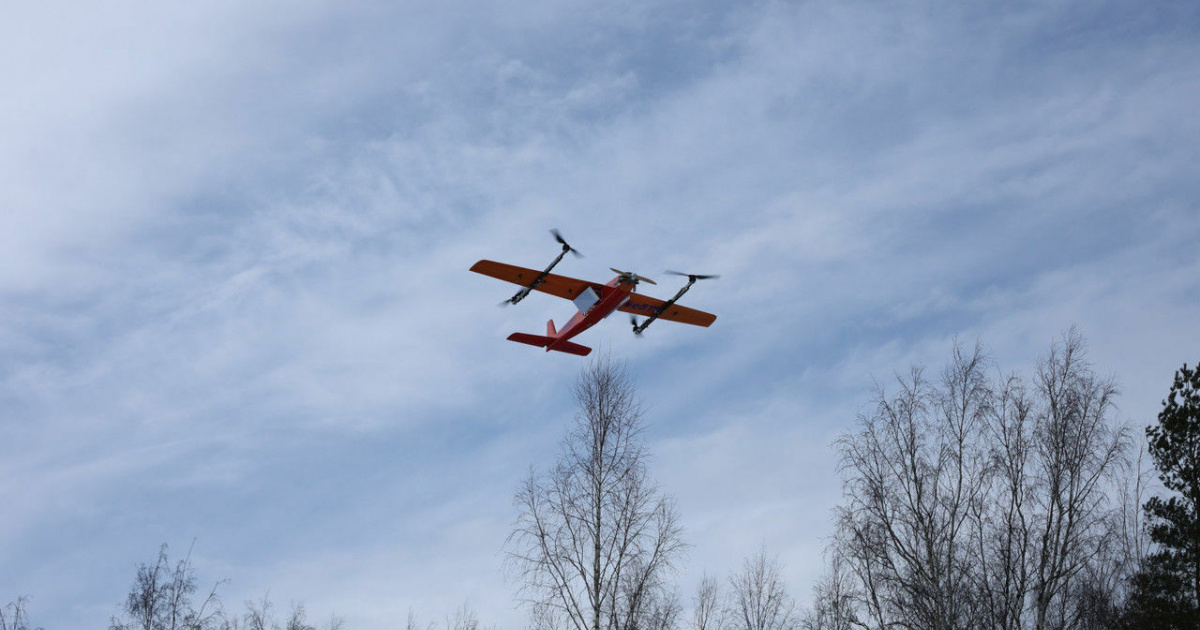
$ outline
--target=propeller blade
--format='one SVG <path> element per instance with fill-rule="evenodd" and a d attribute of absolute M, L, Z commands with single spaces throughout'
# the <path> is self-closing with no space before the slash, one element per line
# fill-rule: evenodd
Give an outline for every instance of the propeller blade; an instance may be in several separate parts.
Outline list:
<path fill-rule="evenodd" d="M 627 280 L 635 283 L 643 281 L 653 285 L 658 284 L 653 280 L 632 272 L 623 271 L 615 268 L 610 267 L 610 270 L 616 273 Z"/>
<path fill-rule="evenodd" d="M 715 279 L 720 278 L 720 275 L 710 275 L 692 274 L 688 274 L 672 270 L 665 270 L 664 273 L 680 276 L 687 277 L 690 279 L 698 280 L 709 279 Z"/>
<path fill-rule="evenodd" d="M 570 251 L 576 258 L 581 258 L 582 254 L 570 246 L 557 229 L 551 229 L 550 233 L 554 236 L 555 240 L 563 246 L 565 251 Z"/>

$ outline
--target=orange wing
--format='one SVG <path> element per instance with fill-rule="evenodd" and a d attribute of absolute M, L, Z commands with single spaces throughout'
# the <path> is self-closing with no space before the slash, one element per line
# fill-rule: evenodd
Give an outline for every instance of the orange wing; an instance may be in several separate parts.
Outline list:
<path fill-rule="evenodd" d="M 540 275 L 540 271 L 488 260 L 480 260 L 471 267 L 471 271 L 526 287 Z M 578 296 L 581 292 L 590 287 L 602 295 L 605 285 L 548 273 L 536 290 L 570 300 Z M 715 321 L 716 315 L 674 304 L 658 315 L 659 319 L 707 327 Z M 634 293 L 618 310 L 636 315 L 651 316 L 664 305 L 665 301 L 640 294 Z"/>
<path fill-rule="evenodd" d="M 660 319 L 706 327 L 710 326 L 716 319 L 715 315 L 705 312 L 674 304 L 657 316 Z M 637 315 L 651 316 L 663 306 L 666 302 L 644 295 L 635 293 L 631 295 L 629 300 L 617 310 Z"/>
<path fill-rule="evenodd" d="M 541 272 L 540 271 L 488 260 L 480 260 L 470 268 L 471 271 L 526 287 L 535 280 Z M 535 290 L 557 296 L 571 301 L 587 288 L 591 287 L 602 293 L 603 285 L 564 276 L 552 274 L 547 274 L 542 283 Z"/>

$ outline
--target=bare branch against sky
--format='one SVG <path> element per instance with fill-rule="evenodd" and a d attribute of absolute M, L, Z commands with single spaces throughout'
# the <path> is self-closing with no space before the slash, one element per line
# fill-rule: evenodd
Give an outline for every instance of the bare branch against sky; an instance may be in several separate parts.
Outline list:
<path fill-rule="evenodd" d="M 1057 332 L 1075 323 L 1090 341 L 1090 356 L 1123 383 L 1119 417 L 1138 425 L 1156 416 L 1161 390 L 1200 334 L 1200 211 L 1200 5 L 1190 1 L 923 2 L 833 1 L 357 2 L 270 0 L 152 3 L 117 0 L 101 3 L 7 2 L 0 18 L 0 506 L 0 603 L 26 594 L 30 616 L 46 628 L 102 627 L 125 594 L 122 579 L 159 544 L 200 540 L 202 579 L 230 578 L 224 597 L 237 603 L 271 592 L 345 615 L 348 629 L 396 628 L 411 607 L 436 620 L 469 600 L 483 621 L 512 629 L 525 622 L 497 565 L 511 521 L 510 498 L 529 465 L 552 451 L 571 410 L 577 358 L 541 354 L 503 339 L 570 315 L 572 305 L 538 294 L 505 311 L 492 306 L 512 293 L 466 270 L 480 258 L 538 267 L 558 253 L 546 230 L 558 227 L 587 258 L 566 258 L 555 272 L 605 282 L 610 269 L 703 271 L 723 278 L 690 289 L 683 303 L 720 316 L 712 328 L 654 326 L 636 340 L 625 321 L 606 320 L 587 334 L 627 365 L 656 421 L 644 434 L 654 477 L 674 495 L 693 550 L 678 576 L 684 603 L 704 574 L 722 576 L 766 544 L 798 598 L 816 581 L 838 487 L 833 440 L 871 397 L 869 382 L 911 363 L 938 364 L 954 336 L 985 339 L 999 364 L 1028 375 Z M 668 298 L 672 288 L 644 286 L 649 296 Z"/>
<path fill-rule="evenodd" d="M 557 462 L 548 473 L 531 472 L 514 500 L 520 515 L 510 541 L 510 566 L 534 619 L 552 628 L 571 627 L 577 630 L 615 630 L 656 627 L 660 613 L 674 615 L 675 606 L 661 607 L 672 595 L 670 580 L 685 547 L 673 498 L 659 490 L 648 475 L 642 411 L 636 386 L 623 365 L 604 354 L 584 366 L 574 389 L 578 411 L 568 431 Z"/>

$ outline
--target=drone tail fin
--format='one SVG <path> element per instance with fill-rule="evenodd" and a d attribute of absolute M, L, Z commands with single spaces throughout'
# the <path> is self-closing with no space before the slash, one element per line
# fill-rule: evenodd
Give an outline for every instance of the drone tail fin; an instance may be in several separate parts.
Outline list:
<path fill-rule="evenodd" d="M 550 345 L 554 340 L 550 337 L 516 332 L 508 336 L 508 340 L 544 348 Z"/>
<path fill-rule="evenodd" d="M 560 341 L 552 347 L 547 349 L 563 352 L 580 356 L 587 356 L 592 350 L 592 348 L 566 341 Z"/>
<path fill-rule="evenodd" d="M 555 338 L 547 336 L 541 336 L 524 333 L 513 333 L 506 339 L 516 342 L 534 346 L 567 353 L 582 356 L 586 356 L 591 353 L 591 348 L 570 342 L 559 340 Z"/>

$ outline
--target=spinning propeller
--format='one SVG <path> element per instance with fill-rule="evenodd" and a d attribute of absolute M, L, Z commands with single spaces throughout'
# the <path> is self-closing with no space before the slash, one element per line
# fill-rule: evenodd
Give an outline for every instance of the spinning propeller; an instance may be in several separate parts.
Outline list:
<path fill-rule="evenodd" d="M 551 229 L 550 232 L 554 237 L 556 241 L 562 245 L 562 251 L 547 268 L 543 271 L 528 285 L 524 287 L 512 297 L 500 303 L 499 306 L 506 306 L 510 304 L 517 304 L 529 294 L 532 290 L 541 285 L 554 267 L 560 262 L 567 252 L 571 253 L 577 258 L 582 257 L 582 254 L 570 246 L 557 229 Z"/>
<path fill-rule="evenodd" d="M 615 268 L 611 268 L 609 269 L 618 274 L 622 282 L 636 285 L 638 282 L 643 281 L 653 285 L 657 284 L 656 282 L 648 278 L 639 275 L 633 272 L 622 271 Z"/>
<path fill-rule="evenodd" d="M 686 293 L 691 286 L 698 280 L 719 278 L 719 275 L 688 274 L 671 270 L 667 270 L 663 272 L 672 275 L 682 276 L 688 278 L 688 282 L 684 287 L 679 290 L 675 296 L 663 304 L 656 312 L 651 315 L 643 322 L 639 324 L 635 316 L 631 316 L 631 323 L 635 334 L 640 336 L 643 331 L 664 312 Z M 634 274 L 636 278 L 650 282 L 654 284 L 653 282 Z M 625 272 L 613 269 L 615 271 L 624 277 Z"/>
<path fill-rule="evenodd" d="M 582 254 L 570 246 L 557 229 L 550 230 L 556 241 L 560 243 L 563 247 L 563 252 L 570 252 L 577 258 L 581 258 Z"/>
<path fill-rule="evenodd" d="M 689 283 L 705 279 L 715 279 L 720 278 L 720 275 L 711 275 L 689 274 L 684 273 L 672 270 L 665 270 L 664 273 L 685 277 L 689 278 Z"/>

